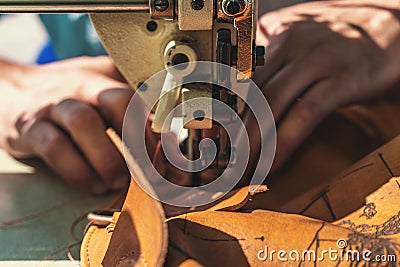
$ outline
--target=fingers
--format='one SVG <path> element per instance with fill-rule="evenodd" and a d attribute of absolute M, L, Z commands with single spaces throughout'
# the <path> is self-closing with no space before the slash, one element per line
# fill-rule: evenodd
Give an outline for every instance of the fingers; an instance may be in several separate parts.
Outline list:
<path fill-rule="evenodd" d="M 256 69 L 253 80 L 260 86 L 264 84 L 267 81 L 285 65 L 287 57 L 288 40 L 287 34 L 282 34 L 282 35 L 274 37 L 269 46 L 266 47 L 266 58 L 265 65 L 261 67 Z"/>
<path fill-rule="evenodd" d="M 90 106 L 76 100 L 71 99 L 63 101 L 57 105 L 53 106 L 49 111 L 49 118 L 61 128 L 65 130 L 95 171 L 100 177 L 106 187 L 112 189 L 120 189 L 128 183 L 129 179 L 129 173 L 124 160 L 112 142 L 106 134 L 106 127 L 99 114 Z M 58 153 L 64 153 L 61 149 Z"/>
<path fill-rule="evenodd" d="M 273 167 L 273 171 L 279 168 L 288 158 L 304 141 L 321 121 L 322 120 L 339 106 L 339 103 L 343 102 L 335 92 L 334 81 L 326 79 L 318 83 L 300 100 L 289 110 L 287 114 L 278 127 L 277 136 L 277 145 L 275 161 Z"/>
<path fill-rule="evenodd" d="M 106 90 L 98 94 L 98 104 L 97 108 L 100 112 L 105 120 L 106 124 L 114 129 L 121 135 L 123 123 L 124 118 L 126 110 L 131 99 L 134 93 L 133 90 L 128 89 L 120 89 L 116 89 Z"/>
<path fill-rule="evenodd" d="M 46 121 L 37 121 L 21 136 L 21 141 L 27 145 L 33 154 L 37 155 L 43 159 L 51 168 L 62 176 L 64 180 L 83 191 L 88 191 L 98 195 L 108 190 L 97 178 L 98 176 L 77 149 L 65 133 L 64 133 L 54 125 Z"/>
<path fill-rule="evenodd" d="M 299 97 L 314 83 L 319 80 L 322 75 L 322 71 L 318 67 L 314 67 L 314 62 L 307 57 L 302 58 L 304 59 L 295 60 L 288 64 L 275 75 L 263 86 L 262 90 L 268 101 L 276 121 L 279 121 L 284 114 L 288 107 L 290 105 Z M 304 68 L 300 66 L 309 66 Z"/>

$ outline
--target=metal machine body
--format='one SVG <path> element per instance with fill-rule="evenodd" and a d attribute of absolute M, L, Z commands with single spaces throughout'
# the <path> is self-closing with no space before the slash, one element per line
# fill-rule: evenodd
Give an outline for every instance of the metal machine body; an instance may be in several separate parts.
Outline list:
<path fill-rule="evenodd" d="M 183 64 L 199 61 L 211 61 L 227 65 L 237 69 L 239 73 L 235 78 L 236 82 L 244 83 L 248 82 L 257 65 L 264 65 L 264 48 L 255 46 L 255 37 L 257 14 L 257 0 L 120 0 L 116 1 L 98 0 L 89 1 L 83 0 L 60 1 L 54 0 L 34 0 L 28 1 L 0 0 L 0 13 L 17 13 L 21 12 L 38 13 L 90 13 L 93 24 L 105 48 L 131 86 L 138 89 L 137 93 L 160 97 L 157 106 L 153 108 L 155 114 L 151 129 L 158 133 L 170 130 L 164 127 L 167 116 L 178 104 L 182 102 L 182 111 L 176 116 L 182 116 L 184 128 L 189 130 L 188 142 L 185 149 L 188 159 L 198 159 L 201 153 L 198 143 L 202 137 L 202 130 L 208 129 L 215 132 L 214 138 L 218 147 L 218 154 L 211 168 L 226 168 L 229 161 L 235 154 L 224 129 L 213 122 L 213 109 L 211 101 L 194 102 L 190 100 L 200 97 L 222 101 L 238 113 L 243 106 L 240 99 L 226 88 L 209 84 L 190 84 L 184 87 L 179 86 L 171 90 L 163 90 L 170 81 L 168 76 L 154 89 L 149 90 L 142 84 L 154 74 L 164 69 L 169 68 L 183 76 L 191 71 Z M 216 73 L 218 79 L 222 82 L 226 77 Z M 202 183 L 197 179 L 193 179 L 195 185 Z M 224 118 L 228 120 L 235 118 Z"/>

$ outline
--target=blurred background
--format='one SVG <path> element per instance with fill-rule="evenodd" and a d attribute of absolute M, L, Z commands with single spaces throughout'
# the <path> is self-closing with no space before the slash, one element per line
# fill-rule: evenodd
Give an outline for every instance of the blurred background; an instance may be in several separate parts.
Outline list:
<path fill-rule="evenodd" d="M 21 15 L 4 15 L 0 17 L 0 57 L 22 63 L 35 63 L 40 53 L 48 42 L 48 36 L 40 20 L 36 15 L 30 14 L 23 14 Z"/>

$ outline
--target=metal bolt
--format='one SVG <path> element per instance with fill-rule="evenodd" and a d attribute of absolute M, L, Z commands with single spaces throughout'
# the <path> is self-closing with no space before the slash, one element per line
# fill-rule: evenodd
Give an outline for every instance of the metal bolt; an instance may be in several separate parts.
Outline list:
<path fill-rule="evenodd" d="M 154 6 L 157 11 L 162 12 L 168 9 L 169 5 L 169 1 L 167 0 L 154 0 Z"/>
<path fill-rule="evenodd" d="M 140 82 L 137 87 L 138 87 L 137 89 L 142 92 L 147 91 L 148 87 L 146 83 L 142 82 Z"/>
<path fill-rule="evenodd" d="M 205 119 L 205 112 L 202 110 L 196 110 L 193 114 L 194 119 L 198 121 L 201 121 Z"/>
<path fill-rule="evenodd" d="M 243 1 L 239 0 L 226 0 L 224 3 L 224 10 L 227 15 L 231 15 L 232 16 L 237 14 L 243 11 L 244 7 L 245 7 Z"/>
<path fill-rule="evenodd" d="M 192 8 L 195 10 L 199 10 L 203 9 L 204 5 L 204 0 L 192 0 Z"/>

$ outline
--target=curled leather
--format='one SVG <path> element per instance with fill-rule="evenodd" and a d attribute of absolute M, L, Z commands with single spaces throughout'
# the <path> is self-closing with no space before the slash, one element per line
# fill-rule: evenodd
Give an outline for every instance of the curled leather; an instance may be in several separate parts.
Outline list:
<path fill-rule="evenodd" d="M 400 136 L 380 148 L 379 143 L 386 142 L 394 133 L 382 131 L 377 135 L 367 135 L 372 131 L 364 131 L 362 124 L 348 123 L 358 117 L 350 116 L 350 119 L 341 117 L 331 119 L 332 124 L 326 127 L 339 127 L 343 134 L 339 141 L 354 146 L 341 148 L 329 130 L 316 133 L 306 146 L 284 172 L 279 174 L 283 181 L 275 177 L 270 180 L 269 191 L 253 192 L 246 187 L 233 192 L 214 206 L 188 210 L 169 210 L 143 192 L 138 186 L 132 181 L 122 212 L 115 214 L 115 226 L 111 222 L 111 228 L 92 226 L 85 236 L 81 251 L 82 266 L 264 266 L 282 266 L 286 264 L 276 259 L 271 261 L 265 248 L 288 251 L 295 250 L 300 252 L 309 249 L 319 251 L 337 248 L 338 239 L 344 240 L 348 246 L 342 250 L 373 250 L 371 257 L 378 255 L 395 255 L 397 261 L 381 263 L 382 266 L 398 266 L 400 257 L 400 185 L 398 157 L 400 153 Z M 339 260 L 334 261 L 328 258 L 316 262 L 312 261 L 287 262 L 287 265 L 316 266 L 353 266 L 354 262 Z M 335 176 L 334 172 L 351 164 L 373 147 L 379 148 Z M 311 159 L 318 157 L 328 162 L 320 170 L 316 169 Z M 368 266 L 369 262 L 359 261 L 360 266 Z M 367 144 L 364 140 L 373 140 Z"/>

